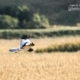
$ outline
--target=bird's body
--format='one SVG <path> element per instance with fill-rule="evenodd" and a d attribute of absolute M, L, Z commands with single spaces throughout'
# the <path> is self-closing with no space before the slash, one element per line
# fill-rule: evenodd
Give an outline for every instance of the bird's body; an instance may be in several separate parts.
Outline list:
<path fill-rule="evenodd" d="M 30 45 L 31 41 L 28 39 L 21 39 L 20 44 L 20 48 L 21 48 L 26 45 L 26 46 L 29 45 Z"/>
<path fill-rule="evenodd" d="M 23 49 L 24 51 L 24 49 L 30 52 L 32 52 L 34 50 L 30 47 L 34 46 L 34 43 L 33 43 L 28 39 L 26 35 L 23 35 L 21 38 L 20 43 L 20 47 L 18 48 L 10 48 L 9 51 L 12 52 L 18 52 Z"/>

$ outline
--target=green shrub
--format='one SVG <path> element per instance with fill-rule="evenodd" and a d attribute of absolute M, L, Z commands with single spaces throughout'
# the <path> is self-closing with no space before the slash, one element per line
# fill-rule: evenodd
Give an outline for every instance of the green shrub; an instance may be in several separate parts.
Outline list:
<path fill-rule="evenodd" d="M 43 15 L 39 15 L 38 13 L 35 13 L 33 16 L 32 22 L 33 26 L 33 28 L 45 28 L 49 27 L 49 22 L 47 18 Z"/>
<path fill-rule="evenodd" d="M 67 28 L 55 28 L 51 29 L 53 28 L 49 29 L 13 29 L 15 30 L 11 29 L 13 30 L 9 29 L 4 29 L 0 30 L 0 38 L 5 38 L 3 39 L 7 38 L 6 39 L 12 38 L 10 39 L 15 38 L 20 38 L 20 35 L 26 34 L 29 35 L 30 38 L 37 38 L 50 37 L 58 37 L 71 36 L 79 36 L 80 34 L 80 28 L 73 27 L 75 28 L 67 27 L 69 28 L 65 27 Z M 4 35 L 3 36 L 3 34 L 4 34 Z M 9 37 L 8 38 L 8 36 L 9 36 Z"/>
<path fill-rule="evenodd" d="M 51 27 L 50 26 L 48 19 L 43 15 L 39 15 L 38 13 L 34 13 L 32 18 L 31 21 L 26 21 L 24 18 L 22 25 L 23 27 L 21 28 L 32 29 L 39 29 L 42 28 L 40 29 L 45 28 Z"/>
<path fill-rule="evenodd" d="M 80 43 L 72 44 L 74 43 L 64 43 L 66 44 L 56 45 L 52 45 L 46 48 L 42 49 L 38 49 L 35 51 L 36 53 L 49 52 L 72 52 L 80 50 Z"/>
<path fill-rule="evenodd" d="M 18 23 L 19 23 L 18 19 L 11 17 L 7 15 L 0 15 L 0 29 L 5 29 L 3 28 L 7 29 L 12 28 L 13 29 L 18 27 Z"/>
<path fill-rule="evenodd" d="M 16 28 L 21 29 L 36 29 L 37 27 L 37 29 L 50 27 L 50 25 L 48 19 L 48 18 L 43 15 L 38 14 L 40 13 L 34 12 L 28 7 L 24 5 L 22 6 L 11 6 L 13 7 L 8 6 L 3 8 L 0 8 L 0 12 L 1 16 L 0 19 L 1 17 L 0 22 L 1 26 L 0 24 L 1 27 L 2 25 L 3 29 L 7 29 L 7 28 L 11 29 L 15 28 L 16 30 Z"/>

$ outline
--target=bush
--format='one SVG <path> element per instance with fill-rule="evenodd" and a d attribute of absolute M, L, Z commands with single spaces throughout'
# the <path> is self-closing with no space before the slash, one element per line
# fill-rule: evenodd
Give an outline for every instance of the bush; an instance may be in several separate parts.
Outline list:
<path fill-rule="evenodd" d="M 42 49 L 38 49 L 35 51 L 36 53 L 49 52 L 72 52 L 80 50 L 80 43 L 74 43 L 76 44 L 72 43 L 64 43 L 66 44 L 56 45 L 52 45 L 46 48 Z"/>
<path fill-rule="evenodd" d="M 18 23 L 19 23 L 18 19 L 11 17 L 7 15 L 0 15 L 0 29 L 5 29 L 3 28 L 7 29 L 12 28 L 13 29 L 18 27 Z"/>
<path fill-rule="evenodd" d="M 41 28 L 45 28 L 49 27 L 49 22 L 47 18 L 43 15 L 41 15 L 38 13 L 34 12 L 28 8 L 29 7 L 22 5 L 24 6 L 11 6 L 13 7 L 9 6 L 2 8 L 0 8 L 1 19 L 2 18 L 4 18 L 0 20 L 1 26 L 3 26 L 4 29 L 10 28 L 11 29 L 15 28 L 16 30 L 16 28 L 21 29 L 30 29 Z M 20 27 L 17 27 L 18 26 Z"/>
<path fill-rule="evenodd" d="M 33 21 L 35 23 L 35 27 L 38 22 L 40 28 L 48 28 L 49 26 L 49 22 L 47 18 L 43 15 L 40 16 L 38 13 L 34 14 Z"/>
<path fill-rule="evenodd" d="M 26 27 L 33 29 L 36 28 L 37 29 L 42 28 L 46 28 L 50 27 L 48 19 L 43 15 L 39 15 L 38 13 L 34 13 L 32 20 L 29 24 L 28 22 Z"/>

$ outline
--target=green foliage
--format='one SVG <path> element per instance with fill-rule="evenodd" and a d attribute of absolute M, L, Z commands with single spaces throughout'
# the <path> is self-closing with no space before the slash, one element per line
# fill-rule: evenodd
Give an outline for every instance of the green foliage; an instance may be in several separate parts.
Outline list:
<path fill-rule="evenodd" d="M 33 16 L 32 23 L 33 25 L 34 23 L 33 28 L 35 27 L 36 28 L 45 28 L 49 27 L 49 22 L 47 18 L 43 15 L 40 16 L 38 13 L 35 13 Z"/>
<path fill-rule="evenodd" d="M 66 24 L 71 25 L 73 25 L 73 23 L 76 23 L 80 21 L 76 19 L 80 19 L 78 18 L 80 13 L 78 13 L 74 11 L 75 12 L 71 11 L 72 12 L 66 11 L 61 11 L 59 15 L 59 16 L 61 16 L 56 19 L 58 23 L 59 24 L 68 25 Z M 76 22 L 76 20 L 77 20 L 77 21 Z"/>
<path fill-rule="evenodd" d="M 49 52 L 59 52 L 57 51 L 62 52 L 72 52 L 80 50 L 80 43 L 72 44 L 74 43 L 64 43 L 66 44 L 56 45 L 52 45 L 46 48 L 42 49 L 38 49 L 35 51 L 36 53 Z"/>
<path fill-rule="evenodd" d="M 24 6 L 11 6 L 13 7 L 9 6 L 2 8 L 0 8 L 0 11 L 1 17 L 6 16 L 8 17 L 3 19 L 7 22 L 6 23 L 2 21 L 2 18 L 0 21 L 1 21 L 0 24 L 1 22 L 0 26 L 1 26 L 5 29 L 9 28 L 10 29 L 16 28 L 14 29 L 18 28 L 19 29 L 27 29 L 42 28 L 46 28 L 50 26 L 49 23 L 48 19 L 43 15 L 38 14 L 40 13 L 33 12 L 29 7 L 22 5 Z M 10 22 L 13 21 L 13 23 Z M 5 25 L 2 25 L 3 24 Z"/>
<path fill-rule="evenodd" d="M 37 3 L 33 3 L 33 5 L 34 9 L 40 11 L 41 14 L 45 14 L 48 18 L 50 22 L 50 24 L 55 25 L 72 25 L 70 26 L 75 25 L 78 23 L 80 23 L 80 16 L 79 13 L 80 15 L 80 10 L 74 11 L 68 11 L 68 7 L 69 9 L 70 5 L 73 5 L 71 4 L 75 5 L 75 8 L 77 4 L 79 6 L 76 8 L 79 8 L 80 1 L 78 0 L 49 0 L 51 1 L 47 0 L 46 1 L 42 1 Z"/>
<path fill-rule="evenodd" d="M 13 28 L 11 29 L 16 28 L 18 27 L 18 23 L 19 23 L 18 19 L 11 17 L 7 15 L 0 15 L 0 29 L 4 29 L 4 28 L 6 29 Z"/>
<path fill-rule="evenodd" d="M 73 28 L 69 27 L 64 28 L 59 27 L 55 28 L 51 29 L 53 28 L 50 29 L 31 29 L 33 30 L 29 29 L 25 30 L 27 29 L 16 29 L 18 30 L 14 29 L 13 30 L 9 29 L 6 29 L 0 30 L 0 38 L 9 39 L 13 39 L 18 38 L 16 39 L 20 38 L 21 35 L 26 34 L 31 38 L 37 38 L 50 37 L 56 37 L 69 36 L 80 36 L 80 28 L 74 27 Z"/>
<path fill-rule="evenodd" d="M 40 13 L 41 14 L 42 14 L 46 15 L 50 22 L 50 24 L 55 25 L 77 25 L 75 24 L 80 23 L 80 17 L 79 13 L 80 15 L 80 10 L 76 11 L 68 11 L 68 8 L 71 4 L 78 5 L 79 8 L 80 6 L 79 7 L 80 3 L 80 0 L 34 0 L 36 1 L 30 0 L 23 0 L 25 1 L 21 0 L 17 0 L 9 1 L 11 0 L 6 0 L 7 3 L 5 5 L 4 0 L 2 0 L 0 4 L 2 4 L 0 6 L 3 7 L 1 6 L 12 5 L 9 7 L 7 7 L 3 9 L 2 7 L 2 11 L 0 8 L 0 15 L 2 12 L 2 14 L 6 13 L 5 14 L 13 15 L 11 16 L 16 16 L 17 18 L 17 16 L 20 11 L 17 10 L 19 10 L 23 11 L 27 8 L 25 7 L 24 4 L 29 5 L 29 7 L 32 9 L 29 9 L 29 11 L 33 11 L 32 10 L 36 12 L 36 11 Z M 23 6 L 20 6 L 20 8 L 15 8 L 19 6 L 19 5 L 23 5 Z M 23 24 L 24 26 L 24 21 L 22 22 Z M 15 5 L 16 5 L 16 7 L 12 6 Z M 25 23 L 28 24 L 30 23 Z M 28 6 L 27 9 L 28 10 Z"/>
<path fill-rule="evenodd" d="M 29 8 L 27 6 L 23 5 L 24 6 L 18 6 L 18 9 L 23 12 L 25 11 L 29 11 Z"/>

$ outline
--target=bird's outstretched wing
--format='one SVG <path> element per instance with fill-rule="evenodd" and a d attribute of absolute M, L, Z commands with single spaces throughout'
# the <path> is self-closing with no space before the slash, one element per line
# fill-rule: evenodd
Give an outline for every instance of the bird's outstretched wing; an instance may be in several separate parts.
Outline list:
<path fill-rule="evenodd" d="M 26 46 L 26 44 L 23 48 L 22 46 L 22 49 L 30 52 L 34 50 L 31 48 L 36 44 L 32 43 L 31 44 Z"/>
<path fill-rule="evenodd" d="M 12 52 L 16 52 L 20 50 L 20 48 L 10 48 L 9 51 Z"/>

